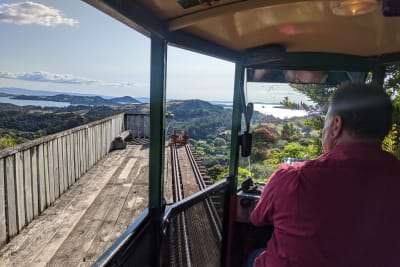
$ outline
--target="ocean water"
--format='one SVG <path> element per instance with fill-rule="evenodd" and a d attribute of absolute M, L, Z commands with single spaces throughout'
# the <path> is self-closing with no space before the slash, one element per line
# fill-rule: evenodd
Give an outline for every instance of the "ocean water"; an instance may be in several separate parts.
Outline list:
<path fill-rule="evenodd" d="M 282 105 L 276 104 L 254 104 L 254 110 L 266 115 L 271 115 L 277 118 L 284 119 L 284 118 L 299 117 L 303 117 L 308 115 L 307 111 L 303 110 L 296 110 L 284 108 Z"/>
<path fill-rule="evenodd" d="M 9 97 L 0 97 L 0 104 L 3 103 L 8 103 L 20 106 L 24 106 L 29 105 L 44 107 L 66 107 L 70 105 L 70 103 L 68 102 L 61 102 L 49 101 L 31 100 L 27 100 L 13 99 Z"/>
<path fill-rule="evenodd" d="M 277 118 L 282 119 L 296 117 L 303 117 L 308 115 L 308 112 L 304 110 L 296 110 L 284 108 L 282 105 L 278 104 L 254 104 L 254 110 L 266 115 L 271 115 Z M 225 108 L 232 108 L 232 104 L 231 102 L 223 101 L 212 101 L 211 103 L 222 106 Z"/>

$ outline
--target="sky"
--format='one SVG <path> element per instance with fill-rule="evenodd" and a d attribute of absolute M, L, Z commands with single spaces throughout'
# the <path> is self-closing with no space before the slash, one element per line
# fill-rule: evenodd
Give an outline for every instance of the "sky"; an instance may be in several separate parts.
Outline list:
<path fill-rule="evenodd" d="M 83 2 L 78 0 L 56 0 L 16 1 L 0 0 L 0 87 L 13 87 L 38 90 L 117 96 L 149 97 L 150 61 L 150 39 Z M 201 99 L 215 101 L 231 101 L 233 97 L 234 63 L 228 62 L 173 47 L 168 47 L 167 78 L 167 99 Z"/>

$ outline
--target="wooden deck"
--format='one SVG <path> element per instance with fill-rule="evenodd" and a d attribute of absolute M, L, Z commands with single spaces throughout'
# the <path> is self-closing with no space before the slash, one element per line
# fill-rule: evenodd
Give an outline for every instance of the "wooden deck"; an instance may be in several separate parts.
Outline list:
<path fill-rule="evenodd" d="M 149 153 L 148 144 L 128 145 L 126 149 L 113 151 L 107 155 L 84 175 L 50 207 L 23 229 L 19 234 L 0 250 L 0 266 L 90 266 L 142 212 L 147 207 L 148 187 L 148 173 Z"/>

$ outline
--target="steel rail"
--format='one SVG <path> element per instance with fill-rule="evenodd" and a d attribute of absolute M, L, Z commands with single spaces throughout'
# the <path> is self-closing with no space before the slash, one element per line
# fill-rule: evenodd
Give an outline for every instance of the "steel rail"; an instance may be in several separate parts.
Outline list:
<path fill-rule="evenodd" d="M 183 189 L 182 179 L 178 156 L 177 151 L 175 144 L 170 144 L 171 151 L 172 165 L 172 175 L 174 186 L 174 201 L 176 202 L 180 201 L 184 198 Z M 183 232 L 183 237 L 184 247 L 186 262 L 186 266 L 192 266 L 191 262 L 190 247 L 188 238 L 188 234 L 186 218 L 185 211 L 184 211 L 178 216 L 182 224 Z"/>
<path fill-rule="evenodd" d="M 208 197 L 205 202 L 207 206 L 207 211 L 212 222 L 213 227 L 215 232 L 220 240 L 222 240 L 221 225 L 220 219 L 218 215 L 214 205 Z M 186 152 L 191 164 L 192 169 L 198 184 L 200 188 L 200 190 L 204 190 L 206 187 L 203 177 L 194 158 L 193 154 L 190 148 L 190 145 L 186 144 L 185 147 Z"/>

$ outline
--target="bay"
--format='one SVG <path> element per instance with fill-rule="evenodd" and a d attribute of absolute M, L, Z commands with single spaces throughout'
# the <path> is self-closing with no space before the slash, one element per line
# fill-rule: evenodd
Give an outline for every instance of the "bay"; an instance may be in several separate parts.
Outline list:
<path fill-rule="evenodd" d="M 303 117 L 308 115 L 308 112 L 304 110 L 297 110 L 284 108 L 284 106 L 277 104 L 254 104 L 254 110 L 259 112 L 265 115 L 271 115 L 275 117 L 276 118 L 282 119 L 296 117 Z"/>
<path fill-rule="evenodd" d="M 59 102 L 51 101 L 33 100 L 29 100 L 13 99 L 10 97 L 0 97 L 0 103 L 8 103 L 20 106 L 25 106 L 30 105 L 44 107 L 66 107 L 70 105 L 72 105 L 68 102 Z"/>
<path fill-rule="evenodd" d="M 282 119 L 296 117 L 303 117 L 309 115 L 307 111 L 303 110 L 288 109 L 283 106 L 279 104 L 256 104 L 258 103 L 252 105 L 254 105 L 254 110 L 259 112 L 265 115 L 271 115 L 275 117 L 276 118 Z M 226 101 L 211 101 L 212 104 L 223 106 L 224 108 L 228 108 L 231 109 L 232 107 L 232 102 Z"/>

